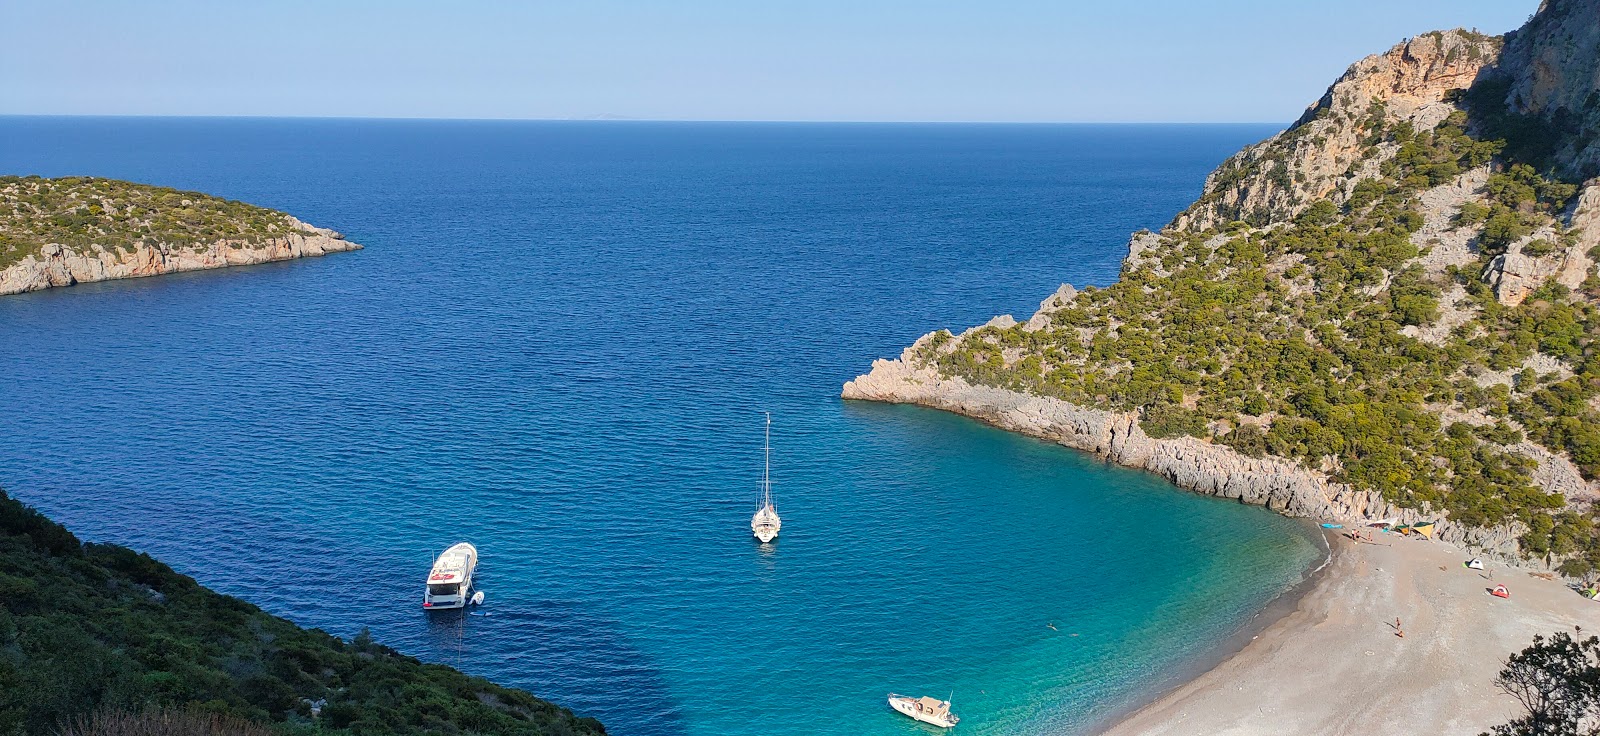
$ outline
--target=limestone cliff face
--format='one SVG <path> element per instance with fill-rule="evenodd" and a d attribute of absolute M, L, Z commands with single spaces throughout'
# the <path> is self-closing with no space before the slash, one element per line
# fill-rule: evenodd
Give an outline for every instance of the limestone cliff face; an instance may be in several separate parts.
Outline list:
<path fill-rule="evenodd" d="M 1582 179 L 1600 175 L 1600 102 L 1600 85 L 1600 8 L 1591 0 L 1544 0 L 1539 10 L 1526 26 L 1509 34 L 1498 71 L 1510 83 L 1506 103 L 1515 111 L 1539 116 L 1567 137 L 1557 156 L 1568 172 Z"/>
<path fill-rule="evenodd" d="M 291 217 L 292 230 L 279 237 L 256 243 L 222 240 L 203 247 L 171 247 L 161 244 L 140 244 L 131 251 L 98 249 L 86 253 L 68 249 L 60 245 L 47 245 L 40 255 L 31 255 L 0 271 L 0 296 L 81 283 L 255 264 L 357 250 L 362 246 L 348 241 L 338 232 L 309 225 Z"/>
<path fill-rule="evenodd" d="M 1197 231 L 1220 227 L 1238 219 L 1260 225 L 1289 219 L 1320 198 L 1343 202 L 1357 180 L 1372 177 L 1383 161 L 1394 155 L 1394 149 L 1364 150 L 1362 120 L 1375 113 L 1373 103 L 1382 103 L 1381 114 L 1387 122 L 1407 121 L 1420 130 L 1434 127 L 1455 109 L 1446 99 L 1454 92 L 1468 87 L 1500 54 L 1501 39 L 1457 30 L 1416 36 L 1386 52 L 1357 61 L 1291 128 L 1230 158 L 1208 177 L 1202 198 L 1174 221 L 1170 230 Z"/>

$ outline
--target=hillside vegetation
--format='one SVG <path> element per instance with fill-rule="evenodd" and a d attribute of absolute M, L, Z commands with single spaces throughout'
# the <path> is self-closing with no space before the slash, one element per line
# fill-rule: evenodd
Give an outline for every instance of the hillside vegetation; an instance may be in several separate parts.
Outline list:
<path fill-rule="evenodd" d="M 1232 158 L 1211 175 L 1202 198 L 1161 232 L 1136 234 L 1119 281 L 1105 288 L 1065 289 L 1025 323 L 1000 320 L 957 336 L 944 332 L 926 341 L 916 359 L 948 376 L 1099 408 L 1138 412 L 1143 430 L 1154 438 L 1192 435 L 1252 455 L 1286 457 L 1362 490 L 1377 490 L 1390 502 L 1474 526 L 1509 525 L 1519 532 L 1524 553 L 1556 561 L 1570 575 L 1600 570 L 1600 542 L 1590 504 L 1600 469 L 1600 248 L 1600 190 L 1583 190 L 1588 164 L 1563 158 L 1562 151 L 1589 150 L 1583 126 L 1547 122 L 1572 116 L 1528 107 L 1511 95 L 1524 71 L 1509 58 L 1570 24 L 1600 25 L 1600 10 L 1577 3 L 1550 2 L 1528 29 L 1508 41 L 1460 31 L 1430 34 L 1357 64 L 1295 127 Z"/>
<path fill-rule="evenodd" d="M 352 642 L 302 628 L 237 599 L 212 592 L 148 556 L 116 545 L 89 544 L 0 491 L 0 734 L 90 733 L 118 724 L 254 723 L 283 734 L 492 734 L 539 736 L 591 736 L 605 733 L 600 724 L 518 690 L 501 687 L 444 666 L 421 663 L 361 636 Z M 141 731 L 130 726 L 118 732 L 202 733 L 204 729 Z"/>
<path fill-rule="evenodd" d="M 46 244 L 57 244 L 70 251 L 88 254 L 97 250 L 131 252 L 140 244 L 160 245 L 170 248 L 191 248 L 221 241 L 254 244 L 285 235 L 297 228 L 288 216 L 280 212 L 208 195 L 117 180 L 87 177 L 55 178 L 0 176 L 0 270 L 30 255 L 40 256 Z"/>

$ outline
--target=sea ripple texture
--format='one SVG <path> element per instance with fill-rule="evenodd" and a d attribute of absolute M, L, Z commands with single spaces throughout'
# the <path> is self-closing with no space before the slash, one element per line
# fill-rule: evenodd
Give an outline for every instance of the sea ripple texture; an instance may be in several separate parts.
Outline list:
<path fill-rule="evenodd" d="M 124 543 L 281 616 L 349 638 L 364 629 L 403 652 L 523 688 L 600 719 L 619 736 L 864 735 L 930 732 L 886 708 L 887 692 L 952 696 L 963 734 L 1077 733 L 1164 685 L 1207 656 L 1302 575 L 1318 549 L 1300 525 L 1263 510 L 1184 493 L 1158 478 L 932 410 L 840 401 L 840 384 L 934 328 L 963 329 L 1005 312 L 1024 318 L 1059 285 L 1113 282 L 1131 230 L 1159 227 L 1196 196 L 1206 173 L 1235 149 L 1273 133 L 1271 126 L 912 125 L 85 118 L 0 118 L 0 173 L 110 176 L 200 191 L 285 210 L 367 246 L 359 252 L 278 264 L 79 286 L 0 299 L 0 485 L 92 540 Z M 432 556 L 461 539 L 477 544 L 486 605 L 470 614 L 424 614 L 419 597 Z M 772 412 L 772 479 L 784 530 L 772 547 L 756 545 L 748 529 L 761 476 L 763 412 Z"/>

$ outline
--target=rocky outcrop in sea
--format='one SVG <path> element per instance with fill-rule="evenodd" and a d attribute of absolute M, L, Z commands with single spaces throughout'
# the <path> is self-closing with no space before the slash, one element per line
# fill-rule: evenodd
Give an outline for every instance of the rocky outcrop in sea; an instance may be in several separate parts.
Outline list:
<path fill-rule="evenodd" d="M 75 251 L 58 244 L 45 245 L 40 254 L 31 254 L 0 271 L 0 296 L 82 283 L 256 264 L 358 250 L 363 247 L 346 240 L 342 234 L 329 229 L 316 227 L 290 217 L 291 230 L 280 236 L 254 243 L 222 239 L 205 246 L 174 247 L 162 244 L 139 243 L 130 250 L 96 248 L 89 252 Z"/>

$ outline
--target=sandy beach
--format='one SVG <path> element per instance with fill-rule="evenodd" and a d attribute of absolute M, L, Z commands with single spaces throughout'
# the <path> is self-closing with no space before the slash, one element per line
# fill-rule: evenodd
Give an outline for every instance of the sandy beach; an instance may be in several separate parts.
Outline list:
<path fill-rule="evenodd" d="M 1558 580 L 1540 579 L 1522 570 L 1491 564 L 1483 572 L 1462 566 L 1471 555 L 1439 542 L 1374 533 L 1374 544 L 1358 543 L 1329 533 L 1335 552 L 1329 566 L 1291 611 L 1218 666 L 1159 698 L 1106 731 L 1107 736 L 1225 734 L 1240 736 L 1258 734 L 1477 734 L 1518 714 L 1518 704 L 1492 684 L 1507 655 L 1527 646 L 1535 634 L 1584 627 L 1600 633 L 1600 602 L 1586 600 Z M 1495 583 L 1506 584 L 1513 596 L 1507 601 L 1487 594 Z M 1396 635 L 1397 617 L 1405 636 Z"/>

